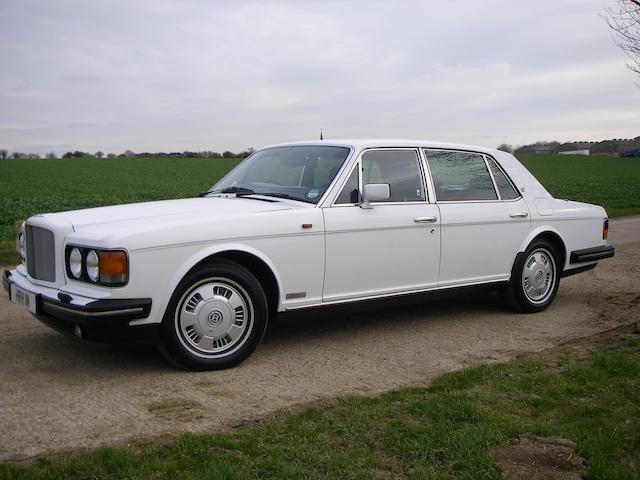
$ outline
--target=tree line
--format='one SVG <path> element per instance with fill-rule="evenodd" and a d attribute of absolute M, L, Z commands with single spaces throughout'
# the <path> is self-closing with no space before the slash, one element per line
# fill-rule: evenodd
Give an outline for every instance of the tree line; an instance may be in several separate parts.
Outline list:
<path fill-rule="evenodd" d="M 50 152 L 43 155 L 42 154 L 18 152 L 10 152 L 5 149 L 0 149 L 0 159 L 4 160 L 9 159 L 33 159 L 82 158 L 182 158 L 247 158 L 254 150 L 252 147 L 247 150 L 237 153 L 228 150 L 221 153 L 213 151 L 201 151 L 197 152 L 193 151 L 175 152 L 168 153 L 164 152 L 154 152 L 156 153 L 144 152 L 138 153 L 128 150 L 120 154 L 110 153 L 106 154 L 100 150 L 94 153 L 85 152 L 77 150 L 73 151 L 68 151 L 59 157 L 55 152 Z"/>

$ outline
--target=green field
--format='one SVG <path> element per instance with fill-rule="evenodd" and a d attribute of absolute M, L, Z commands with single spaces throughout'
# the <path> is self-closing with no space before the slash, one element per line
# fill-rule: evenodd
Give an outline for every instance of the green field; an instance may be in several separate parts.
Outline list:
<path fill-rule="evenodd" d="M 15 222 L 38 212 L 50 212 L 121 203 L 194 196 L 208 188 L 237 163 L 239 159 L 205 158 L 128 158 L 106 159 L 85 158 L 81 159 L 36 160 L 6 160 L 0 162 L 0 199 L 0 263 L 16 262 L 14 239 L 15 235 Z M 532 155 L 520 159 L 556 197 L 573 199 L 604 205 L 611 217 L 640 213 L 640 160 L 605 157 L 587 157 L 548 155 Z"/>
<path fill-rule="evenodd" d="M 372 398 L 361 396 L 345 397 L 308 407 L 297 413 L 281 413 L 257 426 L 241 428 L 226 434 L 182 434 L 116 448 L 106 448 L 39 459 L 30 465 L 0 465 L 0 479 L 204 479 L 272 479 L 310 478 L 345 479 L 395 478 L 443 479 L 501 479 L 490 453 L 492 446 L 504 445 L 528 432 L 542 437 L 559 436 L 575 442 L 576 453 L 588 461 L 587 479 L 639 479 L 640 471 L 640 408 L 637 401 L 640 390 L 640 338 L 638 334 L 626 333 L 591 346 L 582 342 L 527 357 L 511 363 L 486 365 L 444 375 L 430 385 L 405 389 Z"/>
<path fill-rule="evenodd" d="M 563 198 L 597 204 L 604 206 L 610 217 L 616 217 L 640 213 L 640 158 L 624 158 L 601 156 L 533 155 L 526 155 L 518 158 L 556 198 Z"/>
<path fill-rule="evenodd" d="M 51 212 L 124 203 L 183 197 L 192 197 L 206 190 L 238 163 L 240 159 L 206 158 L 128 158 L 106 159 L 82 158 L 77 159 L 35 160 L 6 160 L 0 162 L 0 199 L 0 263 L 15 261 L 15 223 L 39 212 Z"/>

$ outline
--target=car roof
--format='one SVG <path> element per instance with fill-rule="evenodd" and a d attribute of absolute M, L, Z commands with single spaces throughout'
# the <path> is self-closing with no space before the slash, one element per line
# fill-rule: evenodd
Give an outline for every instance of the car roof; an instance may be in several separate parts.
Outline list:
<path fill-rule="evenodd" d="M 479 152 L 490 154 L 494 154 L 498 151 L 496 149 L 479 146 L 444 142 L 403 139 L 327 139 L 323 140 L 316 140 L 289 142 L 270 145 L 263 148 L 269 148 L 287 146 L 309 145 L 320 146 L 346 146 L 358 151 L 365 148 L 402 147 L 414 147 L 444 149 L 463 150 Z"/>

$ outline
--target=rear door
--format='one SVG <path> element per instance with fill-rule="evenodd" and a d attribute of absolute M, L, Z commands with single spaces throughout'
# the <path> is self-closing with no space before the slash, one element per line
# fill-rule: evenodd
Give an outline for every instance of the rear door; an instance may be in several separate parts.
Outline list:
<path fill-rule="evenodd" d="M 530 223 L 528 207 L 507 175 L 492 157 L 480 153 L 450 150 L 424 149 L 433 184 L 437 203 L 440 210 L 442 243 L 439 286 L 447 286 L 508 280 L 513 262 L 521 243 L 528 233 Z"/>

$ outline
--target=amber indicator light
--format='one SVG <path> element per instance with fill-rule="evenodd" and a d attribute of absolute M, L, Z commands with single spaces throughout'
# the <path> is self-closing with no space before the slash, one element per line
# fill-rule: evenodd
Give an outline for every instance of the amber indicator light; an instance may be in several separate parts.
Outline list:
<path fill-rule="evenodd" d="M 127 257 L 125 252 L 121 251 L 103 251 L 99 253 L 100 259 L 100 274 L 108 276 L 122 276 L 127 274 Z"/>
<path fill-rule="evenodd" d="M 302 224 L 302 228 L 304 229 L 308 229 L 312 228 L 313 225 L 309 223 L 304 223 L 306 224 Z"/>

